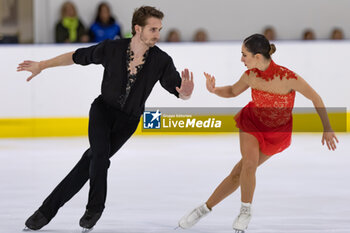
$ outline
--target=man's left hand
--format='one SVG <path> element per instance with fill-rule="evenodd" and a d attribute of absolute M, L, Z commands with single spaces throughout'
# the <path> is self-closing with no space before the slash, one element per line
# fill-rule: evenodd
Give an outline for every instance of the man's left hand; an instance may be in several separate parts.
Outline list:
<path fill-rule="evenodd" d="M 176 89 L 178 92 L 181 99 L 189 99 L 193 91 L 194 87 L 193 77 L 193 73 L 191 71 L 191 77 L 188 69 L 185 69 L 185 70 L 181 72 L 182 82 L 181 81 L 181 86 L 180 88 L 176 87 Z"/>

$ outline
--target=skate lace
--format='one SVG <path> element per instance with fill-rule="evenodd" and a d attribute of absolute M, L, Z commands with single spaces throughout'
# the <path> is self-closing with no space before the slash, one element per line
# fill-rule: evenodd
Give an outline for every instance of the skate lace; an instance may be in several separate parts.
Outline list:
<path fill-rule="evenodd" d="M 205 215 L 206 211 L 204 209 L 200 208 L 196 208 L 194 212 L 195 216 L 194 215 L 195 219 L 201 218 L 200 217 L 204 215 Z"/>
<path fill-rule="evenodd" d="M 240 212 L 239 216 L 244 215 L 250 215 L 250 207 L 242 206 L 240 210 Z"/>

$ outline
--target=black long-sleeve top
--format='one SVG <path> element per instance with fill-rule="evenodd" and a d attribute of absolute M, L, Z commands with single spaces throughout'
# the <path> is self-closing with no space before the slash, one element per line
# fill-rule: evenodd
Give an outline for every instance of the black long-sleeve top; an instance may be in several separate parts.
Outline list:
<path fill-rule="evenodd" d="M 124 105 L 120 105 L 120 101 L 124 96 L 126 91 L 127 77 L 127 67 L 126 63 L 127 49 L 131 39 L 122 39 L 118 40 L 107 40 L 91 47 L 77 49 L 73 55 L 73 61 L 77 64 L 83 65 L 96 64 L 102 64 L 104 67 L 103 82 L 102 80 L 101 94 L 104 101 L 111 106 L 116 108 L 128 114 L 139 117 L 144 111 L 145 102 L 150 94 L 152 89 L 158 80 L 164 89 L 178 97 L 179 95 L 175 88 L 181 86 L 181 78 L 174 65 L 171 57 L 156 46 L 150 48 L 149 53 L 143 67 L 137 74 L 136 80 Z"/>

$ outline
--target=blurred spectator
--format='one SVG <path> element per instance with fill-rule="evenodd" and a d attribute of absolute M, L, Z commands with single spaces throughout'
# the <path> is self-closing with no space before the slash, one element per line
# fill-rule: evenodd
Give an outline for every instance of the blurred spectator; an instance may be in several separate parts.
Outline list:
<path fill-rule="evenodd" d="M 276 36 L 275 29 L 271 26 L 269 26 L 265 28 L 263 32 L 263 35 L 270 41 L 276 40 Z"/>
<path fill-rule="evenodd" d="M 0 44 L 11 44 L 18 43 L 18 36 L 16 35 L 2 35 L 0 32 Z"/>
<path fill-rule="evenodd" d="M 89 33 L 90 35 L 90 41 L 93 42 L 100 42 L 107 39 L 113 39 L 122 38 L 121 28 L 119 24 L 117 24 L 115 19 L 112 15 L 110 6 L 105 2 L 103 2 L 99 4 L 96 15 L 95 22 L 91 25 Z"/>
<path fill-rule="evenodd" d="M 124 38 L 132 38 L 133 36 L 131 32 L 129 32 L 131 31 L 127 32 L 124 34 Z"/>
<path fill-rule="evenodd" d="M 199 31 L 198 29 L 194 35 L 193 41 L 198 42 L 204 42 L 208 41 L 208 37 L 206 31 L 203 29 L 199 29 Z"/>
<path fill-rule="evenodd" d="M 89 38 L 87 34 L 84 26 L 81 21 L 78 17 L 75 5 L 71 2 L 66 2 L 62 5 L 61 12 L 61 20 L 57 23 L 56 28 L 56 42 L 59 43 L 69 43 L 82 42 L 84 43 L 89 41 Z"/>
<path fill-rule="evenodd" d="M 336 40 L 340 40 L 344 39 L 344 35 L 342 29 L 338 28 L 334 28 L 331 34 L 331 38 L 329 39 Z"/>
<path fill-rule="evenodd" d="M 316 38 L 314 33 L 313 30 L 309 29 L 306 29 L 303 33 L 303 40 L 315 40 Z"/>
<path fill-rule="evenodd" d="M 181 37 L 179 31 L 175 29 L 173 29 L 169 31 L 166 39 L 166 42 L 179 42 L 181 41 Z"/>

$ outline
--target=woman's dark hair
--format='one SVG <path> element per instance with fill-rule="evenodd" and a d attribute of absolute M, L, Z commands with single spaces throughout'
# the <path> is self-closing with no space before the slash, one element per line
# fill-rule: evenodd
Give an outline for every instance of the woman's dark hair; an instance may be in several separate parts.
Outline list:
<path fill-rule="evenodd" d="M 100 13 L 102 9 L 102 7 L 106 7 L 108 10 L 110 14 L 110 19 L 109 17 L 108 25 L 113 24 L 115 23 L 115 19 L 116 18 L 112 17 L 110 7 L 108 3 L 104 2 L 103 2 L 98 5 L 98 7 L 97 12 L 95 20 L 95 22 L 102 24 L 103 24 L 103 23 L 100 18 Z"/>
<path fill-rule="evenodd" d="M 254 34 L 248 37 L 244 40 L 244 44 L 248 51 L 254 54 L 259 54 L 263 55 L 266 59 L 270 59 L 272 54 L 276 51 L 276 48 L 274 44 L 270 44 L 270 43 L 263 34 Z"/>

